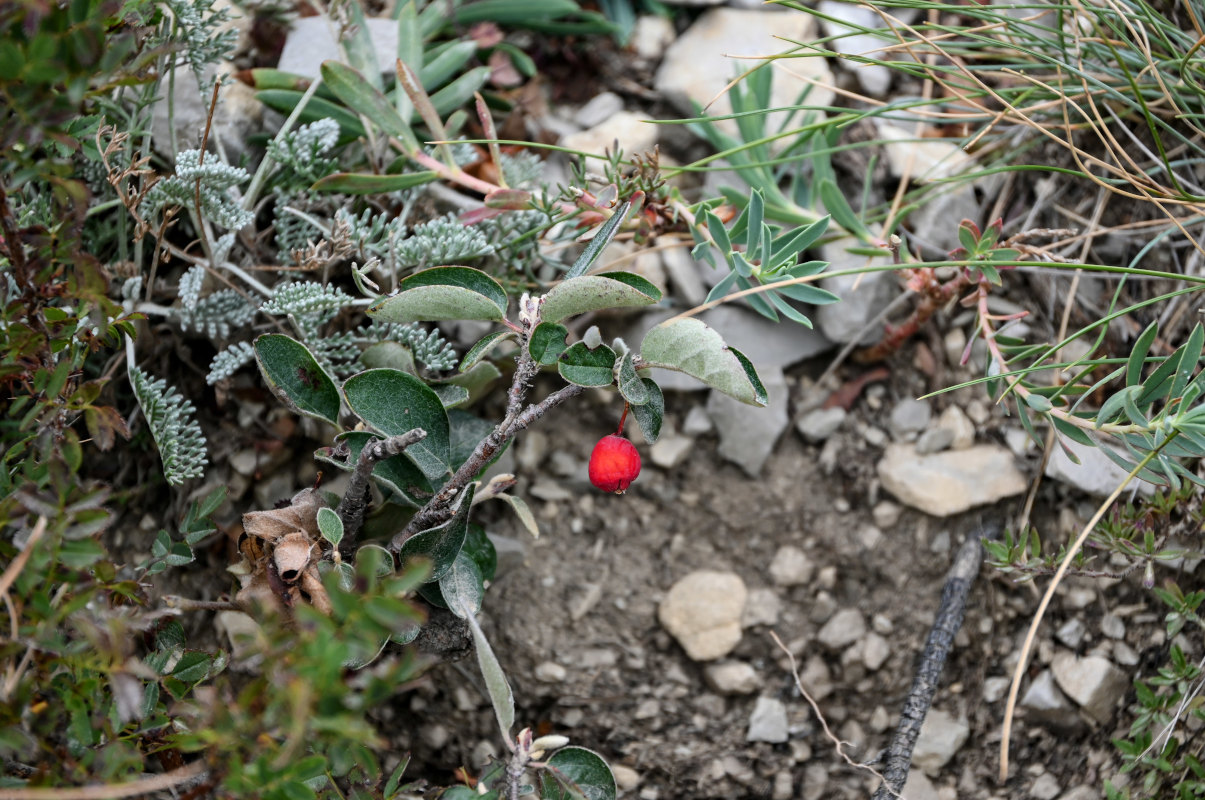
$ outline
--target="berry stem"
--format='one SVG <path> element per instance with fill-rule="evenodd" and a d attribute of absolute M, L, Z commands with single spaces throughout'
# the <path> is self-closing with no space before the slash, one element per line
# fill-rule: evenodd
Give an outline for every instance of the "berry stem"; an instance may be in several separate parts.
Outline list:
<path fill-rule="evenodd" d="M 624 427 L 629 409 L 629 403 L 625 400 L 624 408 L 617 429 L 617 435 L 622 436 Z"/>

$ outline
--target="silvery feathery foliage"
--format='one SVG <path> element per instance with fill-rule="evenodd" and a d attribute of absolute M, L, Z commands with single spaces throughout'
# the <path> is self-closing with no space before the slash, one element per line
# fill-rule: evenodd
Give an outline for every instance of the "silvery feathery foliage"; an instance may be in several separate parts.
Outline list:
<path fill-rule="evenodd" d="M 169 205 L 192 207 L 196 201 L 198 178 L 200 182 L 200 207 L 204 218 L 226 229 L 239 230 L 254 220 L 254 214 L 242 208 L 229 194 L 229 189 L 246 181 L 249 176 L 245 170 L 224 164 L 214 155 L 202 161 L 200 150 L 193 149 L 180 152 L 177 158 L 176 174 L 155 184 L 147 194 L 143 204 L 144 213 L 154 213 Z"/>
<path fill-rule="evenodd" d="M 281 315 L 320 315 L 329 320 L 338 310 L 352 303 L 352 298 L 337 287 L 307 281 L 283 284 L 277 287 L 271 299 L 263 305 L 262 309 L 267 313 Z"/>
<path fill-rule="evenodd" d="M 182 326 L 185 330 L 192 329 L 205 333 L 211 339 L 228 338 L 233 330 L 248 325 L 257 311 L 257 306 L 232 289 L 219 290 L 204 297 L 200 296 L 206 270 L 200 266 L 193 266 L 181 278 L 178 285 L 178 293 L 181 300 L 180 317 Z"/>
<path fill-rule="evenodd" d="M 277 139 L 270 141 L 267 147 L 267 155 L 280 166 L 280 172 L 275 178 L 275 185 L 283 192 L 289 193 L 306 189 L 318 180 L 333 172 L 337 165 L 335 160 L 327 157 L 338 142 L 339 126 L 334 120 L 326 118 L 300 127 Z"/>
<path fill-rule="evenodd" d="M 515 188 L 523 188 L 536 185 L 543 174 L 543 163 L 536 153 L 526 150 L 515 154 L 502 154 L 501 158 L 502 170 L 508 185 Z"/>
<path fill-rule="evenodd" d="M 228 58 L 237 43 L 237 31 L 232 28 L 223 29 L 223 24 L 233 18 L 229 7 L 214 11 L 216 4 L 210 0 L 167 0 L 166 4 L 175 18 L 179 31 L 174 40 L 183 41 L 190 66 L 203 93 L 208 92 L 213 80 L 206 80 L 203 73 L 206 66 Z"/>
<path fill-rule="evenodd" d="M 229 377 L 240 368 L 254 359 L 254 351 L 250 343 L 244 341 L 240 341 L 221 351 L 211 360 L 210 369 L 206 379 L 210 386 Z"/>
<path fill-rule="evenodd" d="M 424 330 L 415 323 L 402 324 L 388 323 L 373 320 L 357 332 L 358 337 L 367 341 L 394 341 L 404 345 L 408 348 L 416 361 L 428 369 L 438 371 L 445 371 L 455 368 L 459 360 L 451 344 L 444 339 L 437 328 L 433 328 L 429 332 Z"/>
<path fill-rule="evenodd" d="M 336 222 L 345 222 L 350 230 L 350 237 L 362 256 L 376 256 L 380 258 L 386 258 L 392 248 L 396 247 L 406 234 L 406 227 L 400 217 L 387 218 L 388 214 L 368 208 L 358 216 L 344 209 L 339 209 L 335 216 Z"/>
<path fill-rule="evenodd" d="M 458 264 L 494 253 L 494 247 L 483 232 L 476 226 L 467 226 L 457 220 L 452 213 L 417 226 L 413 231 L 411 237 L 402 242 L 397 249 L 397 263 L 402 266 Z"/>
<path fill-rule="evenodd" d="M 308 281 L 284 284 L 277 287 L 273 296 L 262 308 L 267 314 L 288 315 L 294 323 L 301 338 L 322 366 L 332 373 L 342 376 L 355 372 L 359 349 L 355 335 L 351 331 L 324 335 L 323 329 L 342 309 L 351 304 L 352 298 L 338 288 Z"/>
<path fill-rule="evenodd" d="M 181 396 L 174 387 L 168 387 L 163 379 L 154 380 L 135 365 L 129 368 L 131 384 L 160 454 L 166 481 L 172 485 L 179 485 L 189 478 L 200 478 L 207 463 L 206 443 L 202 431 L 192 416 L 195 411 L 193 404 Z"/>
<path fill-rule="evenodd" d="M 551 220 L 546 212 L 535 209 L 518 211 L 512 211 L 483 221 L 474 226 L 487 241 L 495 242 L 495 254 L 505 262 L 521 265 L 530 272 L 533 267 L 543 261 L 552 260 L 540 252 L 539 237 L 526 235 L 535 231 L 541 231 L 549 225 Z"/>

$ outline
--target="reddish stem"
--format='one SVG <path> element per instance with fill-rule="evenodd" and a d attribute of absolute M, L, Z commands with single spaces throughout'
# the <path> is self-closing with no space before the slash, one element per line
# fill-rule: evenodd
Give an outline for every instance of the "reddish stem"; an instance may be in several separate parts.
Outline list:
<path fill-rule="evenodd" d="M 618 427 L 616 435 L 622 436 L 624 427 L 629 409 L 629 403 L 625 401 L 624 407 Z"/>

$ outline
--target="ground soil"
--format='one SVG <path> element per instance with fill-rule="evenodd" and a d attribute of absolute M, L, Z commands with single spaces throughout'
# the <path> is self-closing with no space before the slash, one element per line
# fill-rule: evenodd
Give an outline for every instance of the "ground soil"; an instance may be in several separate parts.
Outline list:
<path fill-rule="evenodd" d="M 759 479 L 718 458 L 714 437 L 703 435 L 685 465 L 668 471 L 649 466 L 625 496 L 599 494 L 586 483 L 584 461 L 594 441 L 613 425 L 614 406 L 591 397 L 577 407 L 561 409 L 547 420 L 548 452 L 567 454 L 583 464 L 578 477 L 559 480 L 574 499 L 534 505 L 543 535 L 527 542 L 526 563 L 506 569 L 488 592 L 486 629 L 515 687 L 519 724 L 564 735 L 640 775 L 630 797 L 747 797 L 851 798 L 868 796 L 875 776 L 847 765 L 795 686 L 788 660 L 771 635 L 776 633 L 794 655 L 829 727 L 855 762 L 873 761 L 889 741 L 938 605 L 946 572 L 958 546 L 987 516 L 1016 514 L 1020 501 L 942 521 L 907 509 L 892 527 L 875 536 L 871 510 L 882 496 L 872 469 L 878 452 L 862 439 L 851 419 L 838 435 L 840 458 L 825 470 L 819 447 L 806 444 L 792 431 L 784 435 Z M 1119 766 L 1109 739 L 1129 726 L 1123 703 L 1111 723 L 1101 726 L 1075 713 L 1055 727 L 1021 717 L 1015 729 L 1010 781 L 996 782 L 1003 701 L 984 701 L 984 679 L 1009 674 L 1038 598 L 1032 585 L 1016 585 L 985 565 L 971 593 L 965 620 L 933 707 L 969 720 L 970 740 L 934 780 L 944 798 L 1027 798 L 1035 778 L 1048 771 L 1064 791 L 1080 786 L 1100 788 Z M 777 624 L 749 627 L 731 657 L 750 663 L 762 679 L 754 694 L 724 697 L 709 689 L 699 665 L 662 629 L 655 616 L 658 603 L 674 581 L 695 569 L 731 570 L 751 589 L 772 587 L 782 602 Z M 500 749 L 496 728 L 473 661 L 437 666 L 414 694 L 399 697 L 394 709 L 399 746 L 412 751 L 421 772 L 436 782 Z M 814 637 L 835 609 L 858 608 L 890 641 L 892 655 L 872 674 L 859 664 L 843 665 L 840 652 L 826 652 Z M 1144 599 L 1133 583 L 1113 584 L 1085 609 L 1056 602 L 1043 626 L 1031 678 L 1054 653 L 1052 631 L 1072 616 L 1080 617 L 1089 632 L 1082 650 L 1102 641 L 1098 620 L 1105 610 Z M 791 736 L 787 744 L 746 743 L 749 714 L 758 695 L 780 698 L 788 707 Z M 817 565 L 813 582 L 789 588 L 774 587 L 767 570 L 778 547 L 789 544 L 802 548 Z M 1129 619 L 1126 639 L 1148 666 L 1166 653 L 1154 613 Z M 1049 484 L 1039 491 L 1036 518 L 1050 520 L 1076 496 Z M 679 422 L 702 395 L 670 394 L 668 415 Z M 504 514 L 489 529 L 522 540 L 528 536 Z M 854 411 L 862 420 L 883 416 L 863 400 Z M 824 664 L 832 680 L 814 682 L 817 662 Z M 907 379 L 894 381 L 891 394 L 908 393 Z M 548 661 L 566 669 L 546 673 Z"/>

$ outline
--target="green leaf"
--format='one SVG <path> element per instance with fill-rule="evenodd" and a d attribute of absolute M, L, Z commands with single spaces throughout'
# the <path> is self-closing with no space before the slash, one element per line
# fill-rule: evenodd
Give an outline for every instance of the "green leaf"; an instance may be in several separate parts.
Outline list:
<path fill-rule="evenodd" d="M 455 74 L 460 73 L 478 50 L 476 42 L 466 40 L 447 43 L 432 59 L 424 63 L 418 73 L 421 85 L 429 91 L 441 86 Z"/>
<path fill-rule="evenodd" d="M 449 383 L 432 383 L 430 387 L 437 395 L 445 409 L 451 409 L 464 404 L 469 400 L 470 393 L 468 389 L 461 386 Z"/>
<path fill-rule="evenodd" d="M 448 570 L 439 580 L 439 587 L 445 602 L 452 613 L 463 619 L 479 613 L 484 595 L 484 582 L 481 570 L 475 560 L 461 551 Z"/>
<path fill-rule="evenodd" d="M 324 84 L 345 104 L 352 110 L 378 125 L 389 135 L 398 138 L 410 153 L 419 150 L 420 145 L 407 123 L 402 120 L 393 104 L 357 70 L 337 61 L 329 60 L 322 63 L 320 69 Z"/>
<path fill-rule="evenodd" d="M 517 496 L 507 494 L 502 496 L 511 506 L 519 520 L 526 530 L 535 538 L 539 538 L 539 531 L 538 524 L 526 501 Z"/>
<path fill-rule="evenodd" d="M 461 552 L 471 558 L 479 567 L 482 577 L 486 581 L 492 581 L 496 575 L 497 565 L 497 555 L 496 548 L 484 529 L 479 525 L 470 523 L 464 547 Z"/>
<path fill-rule="evenodd" d="M 601 227 L 565 275 L 566 280 L 584 276 L 606 247 L 614 238 L 632 208 L 633 202 L 629 199 L 619 206 L 612 215 Z M 559 318 L 549 320 L 559 322 Z"/>
<path fill-rule="evenodd" d="M 661 300 L 661 292 L 654 284 L 639 276 L 624 272 L 613 272 L 605 274 L 575 277 L 563 281 L 547 293 L 541 306 L 541 319 L 554 324 L 568 317 L 592 311 L 623 307 L 633 307 L 653 304 Z"/>
<path fill-rule="evenodd" d="M 509 740 L 514 722 L 514 697 L 504 672 L 474 615 L 469 615 L 467 620 L 474 639 L 475 649 L 480 671 L 484 680 L 503 738 Z"/>
<path fill-rule="evenodd" d="M 1037 413 L 1044 414 L 1052 410 L 1053 405 L 1049 399 L 1037 393 L 1032 393 L 1025 397 L 1026 404 Z"/>
<path fill-rule="evenodd" d="M 344 534 L 344 528 L 342 520 L 334 510 L 326 507 L 320 507 L 317 513 L 317 524 L 322 537 L 336 547 L 340 544 Z"/>
<path fill-rule="evenodd" d="M 565 351 L 558 362 L 558 371 L 565 380 L 577 385 L 587 387 L 600 387 L 609 385 L 614 381 L 615 351 L 603 344 L 591 351 L 583 342 L 577 342 Z"/>
<path fill-rule="evenodd" d="M 299 122 L 313 122 L 326 118 L 334 119 L 340 126 L 343 137 L 354 138 L 366 136 L 366 132 L 358 116 L 348 111 L 345 107 L 315 95 L 308 101 L 299 118 Z M 290 114 L 304 96 L 304 92 L 284 89 L 270 89 L 256 92 L 257 99 L 265 105 L 281 113 Z"/>
<path fill-rule="evenodd" d="M 568 331 L 563 325 L 551 322 L 541 322 L 531 333 L 528 344 L 529 353 L 536 362 L 545 366 L 554 364 L 565 350 Z"/>
<path fill-rule="evenodd" d="M 648 401 L 641 405 L 633 406 L 631 410 L 636 421 L 646 441 L 651 445 L 657 441 L 662 425 L 665 407 L 663 394 L 658 384 L 652 378 L 641 378 L 648 394 Z"/>
<path fill-rule="evenodd" d="M 447 414 L 438 395 L 418 378 L 401 371 L 389 369 L 372 369 L 354 375 L 344 383 L 344 394 L 350 407 L 367 425 L 388 436 L 399 435 L 419 427 L 427 433 L 426 438 L 407 449 L 404 454 L 414 462 L 429 479 L 436 480 L 449 470 L 450 432 Z"/>
<path fill-rule="evenodd" d="M 510 330 L 503 330 L 489 333 L 472 346 L 464 355 L 458 368 L 459 372 L 463 373 L 467 372 L 484 358 L 493 349 L 504 341 L 514 337 L 515 333 Z"/>
<path fill-rule="evenodd" d="M 866 232 L 866 228 L 853 211 L 845 197 L 834 181 L 829 178 L 821 179 L 817 188 L 820 199 L 830 216 L 845 230 L 864 239 Z"/>
<path fill-rule="evenodd" d="M 450 447 L 450 463 L 453 469 L 458 469 L 472 454 L 480 442 L 494 431 L 495 424 L 465 411 L 457 409 L 450 411 L 448 416 L 451 428 Z M 509 446 L 508 442 L 483 469 L 487 467 L 499 458 Z"/>
<path fill-rule="evenodd" d="M 624 353 L 617 363 L 615 371 L 615 379 L 619 390 L 624 399 L 633 406 L 641 406 L 649 401 L 650 395 L 642 379 L 637 373 L 633 363 L 633 357 L 630 351 Z"/>
<path fill-rule="evenodd" d="M 422 557 L 432 561 L 432 570 L 426 582 L 437 582 L 450 570 L 466 539 L 468 527 L 468 515 L 476 485 L 470 483 L 461 493 L 454 506 L 454 515 L 443 524 L 420 532 L 412 536 L 404 542 L 399 552 L 399 562 L 404 566 L 416 557 Z"/>
<path fill-rule="evenodd" d="M 490 76 L 492 71 L 490 67 L 480 66 L 467 71 L 430 96 L 430 101 L 436 112 L 444 116 L 466 104 L 473 99 L 474 93 L 482 88 Z"/>
<path fill-rule="evenodd" d="M 1108 423 L 1118 414 L 1122 412 L 1127 403 L 1132 404 L 1134 397 L 1143 390 L 1140 385 L 1130 384 L 1108 398 L 1102 405 L 1096 416 L 1095 426 L 1098 430 L 1102 425 Z"/>
<path fill-rule="evenodd" d="M 402 280 L 396 294 L 377 303 L 368 309 L 368 314 L 387 322 L 404 323 L 421 321 L 468 320 L 501 321 L 506 316 L 507 296 L 499 283 L 479 270 L 456 266 L 443 266 L 425 270 Z"/>
<path fill-rule="evenodd" d="M 614 800 L 617 796 L 617 787 L 613 773 L 603 758 L 593 751 L 582 747 L 571 746 L 560 749 L 548 759 L 547 763 L 557 776 L 566 780 L 588 800 Z M 556 779 L 549 775 L 541 774 L 541 800 L 570 800 L 578 795 L 566 791 Z"/>
<path fill-rule="evenodd" d="M 750 362 L 742 354 L 726 345 L 718 333 L 704 323 L 693 317 L 662 322 L 647 333 L 641 345 L 642 367 L 660 367 L 683 372 L 724 393 L 750 405 L 764 406 L 768 401 L 767 395 Z"/>
<path fill-rule="evenodd" d="M 1205 342 L 1205 330 L 1199 322 L 1193 328 L 1188 339 L 1180 349 L 1179 363 L 1169 395 L 1169 399 L 1179 398 L 1193 375 L 1200 360 L 1202 347 Z"/>
<path fill-rule="evenodd" d="M 434 171 L 426 170 L 401 174 L 381 174 L 337 172 L 319 179 L 311 188 L 315 191 L 332 192 L 355 195 L 380 194 L 397 191 L 401 191 L 432 182 L 440 176 Z"/>
<path fill-rule="evenodd" d="M 339 393 L 334 382 L 305 345 L 283 334 L 263 334 L 255 340 L 254 347 L 257 363 L 264 378 L 272 392 L 292 409 L 300 413 L 337 424 L 340 406 Z"/>

